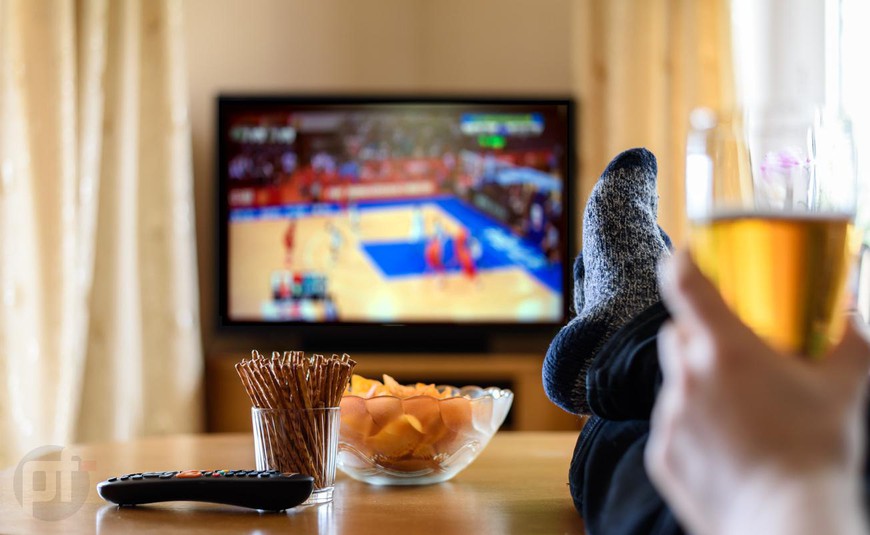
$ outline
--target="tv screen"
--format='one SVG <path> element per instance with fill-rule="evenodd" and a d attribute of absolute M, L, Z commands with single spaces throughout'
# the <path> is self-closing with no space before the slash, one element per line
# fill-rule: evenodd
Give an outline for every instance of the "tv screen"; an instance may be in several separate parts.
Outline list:
<path fill-rule="evenodd" d="M 406 98 L 280 97 L 223 96 L 218 99 L 218 170 L 220 182 L 220 313 L 222 324 L 272 323 L 427 324 L 557 324 L 566 321 L 570 234 L 565 214 L 569 206 L 572 107 L 570 100 Z"/>

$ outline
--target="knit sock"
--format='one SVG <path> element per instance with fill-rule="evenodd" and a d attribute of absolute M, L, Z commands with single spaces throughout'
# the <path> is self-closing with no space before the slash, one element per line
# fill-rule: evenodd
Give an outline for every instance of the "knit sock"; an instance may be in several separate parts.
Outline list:
<path fill-rule="evenodd" d="M 657 283 L 657 267 L 661 258 L 669 254 L 670 240 L 657 224 L 656 158 L 647 149 L 639 148 L 622 152 L 609 164 L 593 189 L 585 209 L 583 223 L 583 249 L 574 264 L 574 310 L 577 316 L 560 330 L 550 345 L 543 367 L 543 383 L 548 396 L 557 405 L 570 413 L 585 414 L 590 412 L 586 397 L 586 377 L 590 364 L 609 337 L 638 314 L 660 300 Z"/>

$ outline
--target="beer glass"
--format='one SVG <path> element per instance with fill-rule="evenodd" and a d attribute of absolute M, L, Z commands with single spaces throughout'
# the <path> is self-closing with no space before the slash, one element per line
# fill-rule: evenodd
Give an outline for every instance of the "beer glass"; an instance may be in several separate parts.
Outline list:
<path fill-rule="evenodd" d="M 765 341 L 784 352 L 814 359 L 823 356 L 840 337 L 845 323 L 845 286 L 858 246 L 853 226 L 857 193 L 856 158 L 850 122 L 843 116 L 813 107 L 771 107 L 720 114 L 704 108 L 692 111 L 686 151 L 686 195 L 690 249 L 701 270 L 713 281 L 732 310 Z"/>

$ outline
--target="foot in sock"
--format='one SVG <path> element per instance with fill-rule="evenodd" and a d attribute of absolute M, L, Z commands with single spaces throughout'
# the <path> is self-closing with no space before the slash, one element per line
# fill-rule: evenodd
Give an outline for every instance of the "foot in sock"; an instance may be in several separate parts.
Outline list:
<path fill-rule="evenodd" d="M 550 346 L 543 366 L 543 379 L 546 392 L 552 401 L 566 411 L 578 414 L 590 413 L 586 398 L 586 374 L 592 361 L 611 335 L 635 316 L 659 300 L 656 272 L 660 258 L 669 254 L 670 240 L 657 224 L 656 158 L 647 149 L 637 148 L 622 152 L 609 164 L 593 189 L 585 209 L 583 223 L 583 248 L 574 265 L 574 310 L 577 315 L 556 336 Z"/>

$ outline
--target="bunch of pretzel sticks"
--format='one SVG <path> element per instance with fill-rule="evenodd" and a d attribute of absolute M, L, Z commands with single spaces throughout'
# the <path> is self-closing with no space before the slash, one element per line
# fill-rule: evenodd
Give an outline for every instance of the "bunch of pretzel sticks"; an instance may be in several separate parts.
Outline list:
<path fill-rule="evenodd" d="M 284 409 L 276 412 L 262 411 L 254 421 L 264 442 L 265 466 L 283 472 L 293 472 L 312 475 L 316 489 L 324 486 L 325 463 L 329 461 L 326 440 L 337 440 L 337 436 L 331 436 L 329 411 L 310 410 L 338 407 L 356 364 L 348 355 L 326 357 L 317 353 L 308 358 L 302 351 L 273 352 L 271 357 L 267 357 L 254 350 L 250 359 L 239 362 L 235 367 L 254 408 L 262 409 Z"/>

